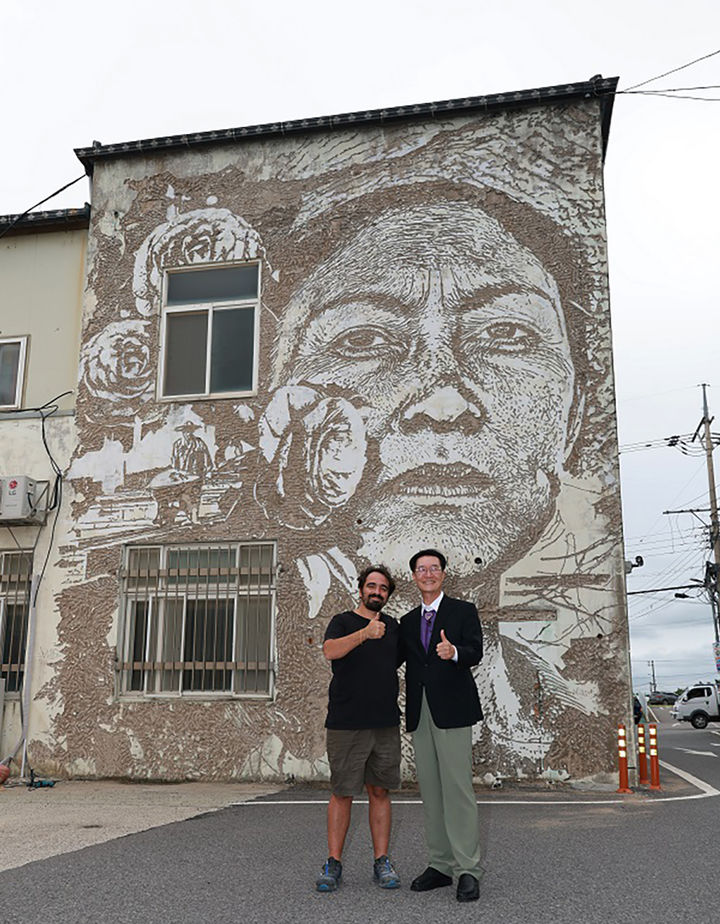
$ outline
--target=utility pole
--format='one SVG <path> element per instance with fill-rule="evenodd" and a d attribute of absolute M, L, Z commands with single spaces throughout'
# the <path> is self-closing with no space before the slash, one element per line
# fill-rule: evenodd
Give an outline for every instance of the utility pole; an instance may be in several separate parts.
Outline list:
<path fill-rule="evenodd" d="M 712 436 L 710 426 L 714 418 L 710 417 L 707 400 L 707 385 L 703 383 L 701 387 L 703 392 L 703 417 L 694 434 L 693 441 L 700 433 L 701 427 L 703 431 L 702 445 L 705 451 L 708 476 L 711 525 L 710 534 L 711 545 L 713 550 L 715 566 L 706 572 L 706 585 L 711 599 L 716 646 L 720 642 L 720 629 L 718 625 L 718 608 L 717 604 L 720 597 L 720 521 L 718 517 L 718 511 L 713 460 L 712 456 L 713 450 Z"/>
<path fill-rule="evenodd" d="M 648 662 L 649 667 L 650 665 L 652 679 L 651 682 L 651 692 L 656 692 L 657 688 L 655 672 L 655 667 L 654 660 Z"/>

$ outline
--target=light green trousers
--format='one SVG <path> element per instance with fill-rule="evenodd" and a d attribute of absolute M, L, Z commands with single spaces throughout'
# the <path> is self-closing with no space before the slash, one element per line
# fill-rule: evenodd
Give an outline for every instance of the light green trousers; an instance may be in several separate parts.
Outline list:
<path fill-rule="evenodd" d="M 426 840 L 430 866 L 449 876 L 459 876 L 465 872 L 480 879 L 480 848 L 476 799 L 472 784 L 472 730 L 470 726 L 450 729 L 439 729 L 433 722 L 424 692 L 418 727 L 412 735 L 417 775 L 423 806 Z"/>

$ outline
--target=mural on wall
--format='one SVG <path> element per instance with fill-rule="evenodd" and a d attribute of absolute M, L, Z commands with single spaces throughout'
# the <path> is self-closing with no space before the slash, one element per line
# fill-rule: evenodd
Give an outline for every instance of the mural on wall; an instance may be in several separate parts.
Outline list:
<path fill-rule="evenodd" d="M 277 643 L 280 663 L 276 699 L 271 705 L 246 702 L 265 742 L 245 740 L 253 754 L 244 771 L 260 773 L 263 760 L 276 774 L 296 763 L 308 773 L 323 772 L 322 712 L 327 680 L 318 649 L 326 621 L 355 594 L 355 575 L 368 562 L 384 561 L 401 580 L 391 611 L 398 616 L 416 603 L 406 563 L 415 549 L 432 545 L 448 553 L 450 592 L 478 601 L 488 649 L 476 675 L 487 720 L 475 729 L 476 771 L 500 776 L 572 775 L 607 764 L 606 745 L 593 739 L 593 723 L 602 718 L 609 728 L 624 708 L 626 639 L 620 593 L 622 567 L 597 112 L 590 105 L 297 138 L 240 149 L 220 167 L 202 172 L 189 153 L 160 176 L 131 181 L 121 230 L 105 234 L 98 219 L 97 259 L 90 285 L 97 305 L 83 338 L 79 408 L 80 447 L 70 472 L 78 490 L 75 554 L 141 541 L 195 541 L 221 537 L 277 539 L 282 566 Z M 258 394 L 164 402 L 156 400 L 164 274 L 168 268 L 257 260 L 262 271 Z M 99 258 L 122 241 L 117 267 L 109 275 Z M 98 176 L 97 210 L 114 195 Z M 321 730 L 307 739 L 309 721 Z"/>

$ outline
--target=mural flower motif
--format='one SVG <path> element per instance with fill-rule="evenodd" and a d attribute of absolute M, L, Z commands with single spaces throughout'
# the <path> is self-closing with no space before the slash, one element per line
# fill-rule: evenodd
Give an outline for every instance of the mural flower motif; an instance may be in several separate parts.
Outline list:
<path fill-rule="evenodd" d="M 162 289 L 163 273 L 165 268 L 191 265 L 265 258 L 265 251 L 258 234 L 245 220 L 224 208 L 203 208 L 184 213 L 180 213 L 154 229 L 137 251 L 134 270 L 133 287 L 138 312 L 145 317 L 158 311 Z"/>
<path fill-rule="evenodd" d="M 261 469 L 255 491 L 256 498 L 267 514 L 294 529 L 305 529 L 319 525 L 336 509 L 346 504 L 353 495 L 362 476 L 366 460 L 366 440 L 364 423 L 359 411 L 345 398 L 325 396 L 316 389 L 303 386 L 287 386 L 276 391 L 259 423 L 259 445 L 266 468 Z"/>
<path fill-rule="evenodd" d="M 112 323 L 89 341 L 83 349 L 81 360 L 81 380 L 90 395 L 105 402 L 100 413 L 104 417 L 108 415 L 112 418 L 127 418 L 128 426 L 143 404 L 151 400 L 154 388 L 154 367 L 150 360 L 149 333 L 150 322 L 127 320 Z"/>

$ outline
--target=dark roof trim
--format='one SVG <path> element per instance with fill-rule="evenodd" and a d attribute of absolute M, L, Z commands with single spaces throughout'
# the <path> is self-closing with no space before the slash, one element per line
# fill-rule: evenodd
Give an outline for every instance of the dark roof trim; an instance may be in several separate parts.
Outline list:
<path fill-rule="evenodd" d="M 144 153 L 152 153 L 189 148 L 201 145 L 215 145 L 254 138 L 317 131 L 356 125 L 369 125 L 400 121 L 433 118 L 450 114 L 506 110 L 595 98 L 600 99 L 602 125 L 603 153 L 606 149 L 614 95 L 619 78 L 603 78 L 599 74 L 590 80 L 578 83 L 497 94 L 349 113 L 314 118 L 272 123 L 246 127 L 171 136 L 106 145 L 95 142 L 92 147 L 74 149 L 89 176 L 98 161 Z"/>
<path fill-rule="evenodd" d="M 53 231 L 64 231 L 88 228 L 90 217 L 91 206 L 87 203 L 82 208 L 32 212 L 22 215 L 0 215 L 0 235 L 5 236 Z"/>

